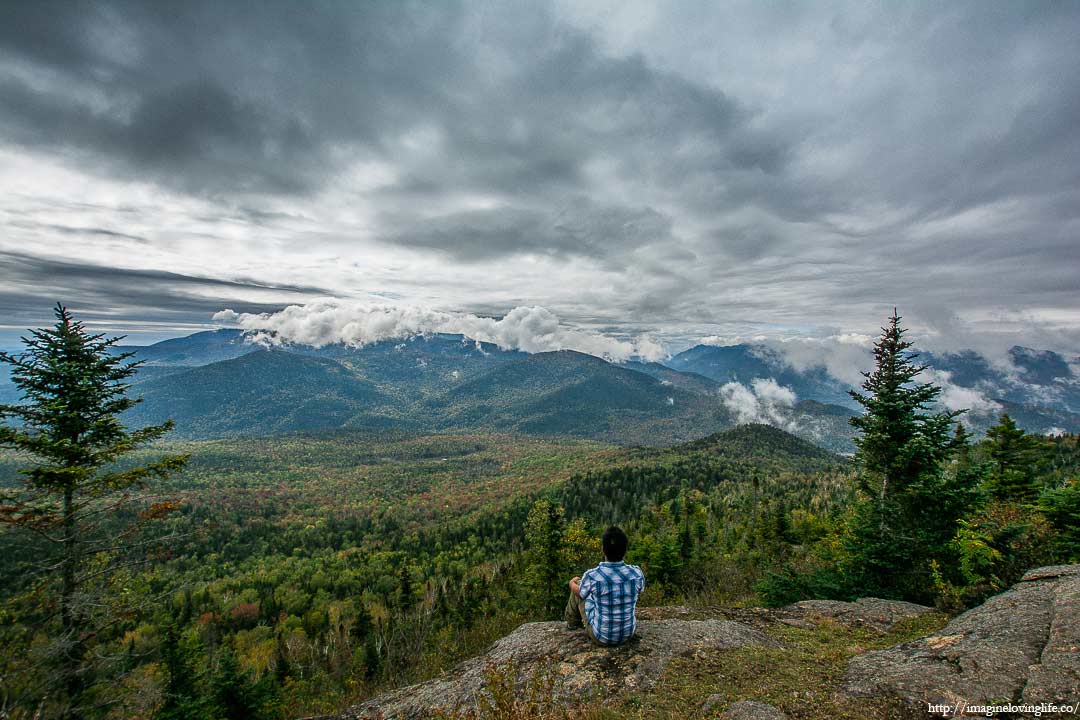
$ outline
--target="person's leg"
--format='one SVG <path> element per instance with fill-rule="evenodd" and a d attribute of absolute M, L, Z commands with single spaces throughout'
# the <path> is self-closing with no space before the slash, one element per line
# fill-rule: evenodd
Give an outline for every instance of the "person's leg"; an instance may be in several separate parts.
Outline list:
<path fill-rule="evenodd" d="M 564 613 L 564 618 L 569 629 L 576 629 L 584 627 L 587 636 L 592 643 L 596 645 L 602 645 L 596 638 L 592 628 L 589 622 L 585 608 L 585 601 L 579 597 L 576 593 L 571 592 Z"/>
<path fill-rule="evenodd" d="M 604 645 L 598 641 L 594 633 L 593 629 L 586 619 L 583 622 L 586 634 L 590 641 L 595 645 L 600 646 Z"/>
<path fill-rule="evenodd" d="M 584 606 L 584 602 L 575 592 L 571 591 L 569 597 L 564 613 L 564 618 L 569 629 L 576 629 L 583 625 L 588 626 L 588 622 L 585 613 Z"/>

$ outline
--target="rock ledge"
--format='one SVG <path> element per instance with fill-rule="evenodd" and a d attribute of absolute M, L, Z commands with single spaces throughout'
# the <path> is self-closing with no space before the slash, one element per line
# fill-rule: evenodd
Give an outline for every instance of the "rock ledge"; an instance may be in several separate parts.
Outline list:
<path fill-rule="evenodd" d="M 1028 572 L 1015 586 L 950 621 L 939 633 L 889 648 L 860 655 L 850 661 L 844 683 L 845 692 L 856 697 L 896 698 L 909 709 L 911 717 L 925 718 L 927 704 L 994 704 L 1001 703 L 1036 704 L 1043 702 L 1068 705 L 1080 701 L 1080 565 L 1043 567 Z"/>
<path fill-rule="evenodd" d="M 461 712 L 476 708 L 477 698 L 486 686 L 486 669 L 491 668 L 510 668 L 515 689 L 524 694 L 540 672 L 544 684 L 550 684 L 554 702 L 567 705 L 587 701 L 605 701 L 623 692 L 647 688 L 654 684 L 672 659 L 711 651 L 732 649 L 751 644 L 778 646 L 777 642 L 760 631 L 741 622 L 719 619 L 674 619 L 666 616 L 661 608 L 639 610 L 638 633 L 632 641 L 620 647 L 604 648 L 593 646 L 581 631 L 571 631 L 561 622 L 526 623 L 495 643 L 484 656 L 468 660 L 436 679 L 403 688 L 352 707 L 339 716 L 340 720 L 412 718 L 425 717 L 436 711 Z M 679 614 L 681 608 L 672 608 L 673 614 Z"/>

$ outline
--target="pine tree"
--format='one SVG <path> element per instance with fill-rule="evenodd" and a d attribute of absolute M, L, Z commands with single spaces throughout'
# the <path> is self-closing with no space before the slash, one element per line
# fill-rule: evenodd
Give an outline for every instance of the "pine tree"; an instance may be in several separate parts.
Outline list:
<path fill-rule="evenodd" d="M 407 560 L 403 560 L 399 567 L 398 578 L 397 602 L 399 607 L 406 615 L 413 609 L 416 604 L 416 595 L 410 570 Z"/>
<path fill-rule="evenodd" d="M 888 505 L 929 472 L 935 472 L 951 450 L 949 432 L 959 412 L 927 414 L 926 410 L 940 395 L 942 389 L 931 383 L 917 383 L 915 378 L 929 366 L 915 364 L 917 354 L 909 351 L 913 343 L 904 339 L 905 330 L 900 325 L 895 309 L 887 327 L 882 328 L 882 335 L 873 348 L 877 368 L 872 372 L 863 372 L 866 395 L 850 390 L 852 398 L 866 409 L 864 414 L 852 418 L 850 422 L 860 433 L 855 439 L 862 488 L 877 498 L 879 533 L 884 538 L 890 523 Z"/>
<path fill-rule="evenodd" d="M 218 655 L 218 668 L 211 681 L 211 696 L 221 716 L 230 720 L 238 720 L 255 717 L 247 674 L 242 672 L 236 657 L 230 645 L 224 643 Z"/>
<path fill-rule="evenodd" d="M 275 677 L 279 685 L 283 687 L 286 683 L 291 670 L 287 655 L 287 649 L 283 633 L 280 629 L 276 635 L 275 648 Z"/>
<path fill-rule="evenodd" d="M 99 565 L 90 571 L 87 560 L 120 555 L 135 548 L 132 536 L 142 523 L 162 517 L 176 506 L 169 502 L 154 503 L 137 514 L 138 522 L 120 527 L 118 517 L 148 489 L 151 479 L 163 479 L 183 468 L 187 456 L 170 454 L 148 465 L 116 469 L 113 463 L 140 447 L 163 436 L 174 426 L 171 422 L 129 431 L 121 422 L 121 414 L 140 401 L 128 397 L 126 380 L 135 374 L 139 363 L 128 361 L 132 353 L 116 353 L 111 349 L 121 338 L 88 333 L 60 303 L 55 307 L 56 326 L 31 331 L 21 355 L 0 353 L 0 360 L 12 366 L 12 381 L 22 393 L 23 404 L 0 406 L 0 420 L 15 422 L 0 427 L 0 447 L 13 448 L 34 458 L 34 465 L 21 471 L 20 484 L 0 494 L 0 522 L 37 535 L 46 549 L 41 559 L 47 582 L 56 580 L 59 626 L 55 641 L 56 690 L 66 698 L 68 716 L 79 715 L 80 696 L 88 681 L 91 639 L 101 618 L 94 617 L 96 603 L 87 594 L 94 581 L 108 575 Z"/>
<path fill-rule="evenodd" d="M 875 370 L 863 373 L 865 394 L 851 390 L 852 397 L 865 408 L 865 413 L 850 420 L 859 433 L 855 438 L 858 479 L 866 500 L 857 506 L 851 544 L 853 592 L 870 591 L 897 596 L 915 596 L 928 587 L 929 560 L 944 547 L 954 530 L 956 521 L 969 502 L 970 488 L 953 487 L 943 473 L 943 465 L 955 448 L 954 420 L 961 412 L 929 412 L 942 390 L 932 383 L 916 381 L 927 366 L 915 363 L 917 357 L 900 324 L 901 317 L 894 311 L 874 348 Z"/>
<path fill-rule="evenodd" d="M 952 443 L 952 447 L 955 452 L 956 462 L 960 465 L 966 466 L 970 464 L 971 460 L 971 433 L 969 433 L 961 421 L 956 423 Z"/>
<path fill-rule="evenodd" d="M 527 517 L 525 530 L 528 560 L 527 581 L 535 600 L 548 618 L 553 618 L 569 591 L 566 584 L 569 579 L 566 575 L 564 546 L 565 525 L 563 508 L 545 500 L 539 500 L 534 504 Z"/>
<path fill-rule="evenodd" d="M 1034 437 L 1026 434 L 1024 430 L 1018 427 L 1008 414 L 1004 414 L 996 425 L 987 430 L 988 451 L 994 467 L 989 480 L 989 486 L 994 496 L 999 499 L 1031 502 L 1038 496 L 1040 488 L 1034 477 L 1033 466 L 1036 449 Z"/>
<path fill-rule="evenodd" d="M 193 668 L 194 660 L 198 654 L 197 649 L 187 645 L 179 635 L 175 625 L 170 625 L 166 628 L 161 647 L 162 660 L 166 674 L 166 682 L 163 691 L 163 701 L 155 716 L 156 720 L 191 720 L 203 716 L 205 703 L 198 692 L 197 683 L 197 676 Z"/>

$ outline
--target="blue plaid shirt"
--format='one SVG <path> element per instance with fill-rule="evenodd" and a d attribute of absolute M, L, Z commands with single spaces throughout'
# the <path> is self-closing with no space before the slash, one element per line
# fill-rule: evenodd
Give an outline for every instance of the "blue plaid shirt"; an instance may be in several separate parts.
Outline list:
<path fill-rule="evenodd" d="M 601 562 L 599 566 L 585 572 L 580 581 L 579 595 L 585 602 L 585 612 L 597 641 L 606 645 L 617 645 L 629 640 L 636 628 L 635 608 L 638 597 L 645 585 L 644 575 L 639 567 L 620 562 Z"/>

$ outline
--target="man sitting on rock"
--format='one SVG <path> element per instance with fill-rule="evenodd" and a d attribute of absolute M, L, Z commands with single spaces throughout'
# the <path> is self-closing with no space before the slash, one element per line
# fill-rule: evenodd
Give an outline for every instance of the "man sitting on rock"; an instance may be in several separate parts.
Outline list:
<path fill-rule="evenodd" d="M 598 645 L 612 646 L 624 643 L 632 637 L 636 629 L 636 602 L 645 585 L 644 575 L 638 566 L 625 564 L 624 559 L 628 545 L 628 538 L 621 528 L 611 526 L 602 534 L 602 548 L 605 560 L 581 576 L 569 580 L 570 596 L 564 615 L 568 628 L 573 629 L 584 626 L 587 636 Z"/>

